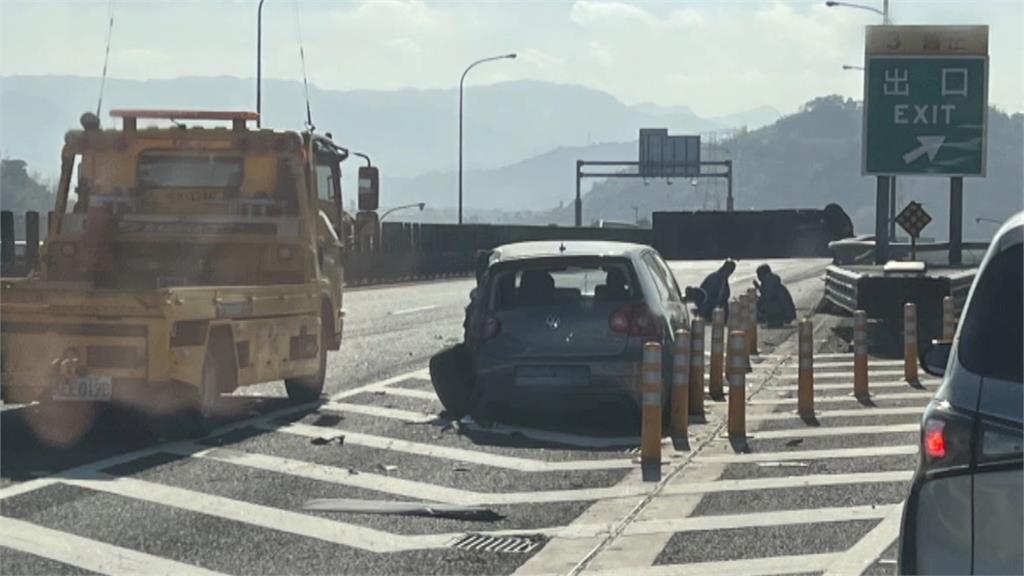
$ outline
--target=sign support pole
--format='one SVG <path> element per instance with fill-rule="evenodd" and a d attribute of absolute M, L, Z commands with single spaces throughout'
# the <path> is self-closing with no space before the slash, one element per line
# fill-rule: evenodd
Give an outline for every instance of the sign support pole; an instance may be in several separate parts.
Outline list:
<path fill-rule="evenodd" d="M 575 227 L 582 227 L 582 213 L 581 190 L 581 173 L 582 161 L 577 160 L 576 167 L 576 190 L 574 211 L 575 217 Z"/>
<path fill-rule="evenodd" d="M 889 177 L 878 175 L 876 185 L 875 260 L 875 264 L 884 264 L 888 261 L 889 253 L 888 223 L 890 184 Z"/>
<path fill-rule="evenodd" d="M 726 176 L 727 180 L 727 201 L 726 208 L 727 212 L 734 212 L 733 181 L 732 160 L 726 160 L 727 174 Z"/>
<path fill-rule="evenodd" d="M 963 192 L 963 177 L 952 177 L 950 180 L 950 212 L 949 235 L 949 264 L 955 266 L 962 264 Z"/>
<path fill-rule="evenodd" d="M 896 177 L 893 176 L 889 178 L 890 193 L 889 194 L 889 222 L 888 226 L 889 232 L 888 236 L 891 242 L 896 236 L 896 224 L 895 219 L 897 214 L 896 181 Z"/>

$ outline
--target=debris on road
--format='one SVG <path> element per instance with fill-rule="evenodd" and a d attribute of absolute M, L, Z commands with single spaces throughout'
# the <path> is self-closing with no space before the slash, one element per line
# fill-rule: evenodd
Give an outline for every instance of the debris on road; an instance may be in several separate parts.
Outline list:
<path fill-rule="evenodd" d="M 402 502 L 374 500 L 342 499 L 313 499 L 304 503 L 303 509 L 315 511 L 391 515 L 423 516 L 461 520 L 494 521 L 504 519 L 504 516 L 484 507 L 452 504 L 444 504 L 429 502 Z"/>
<path fill-rule="evenodd" d="M 335 444 L 340 446 L 344 445 L 344 435 L 335 435 L 333 436 L 321 436 L 312 438 L 310 441 L 311 444 L 319 446 L 326 445 Z"/>
<path fill-rule="evenodd" d="M 394 472 L 398 471 L 398 466 L 394 465 L 378 464 L 378 468 L 386 475 L 390 476 Z"/>

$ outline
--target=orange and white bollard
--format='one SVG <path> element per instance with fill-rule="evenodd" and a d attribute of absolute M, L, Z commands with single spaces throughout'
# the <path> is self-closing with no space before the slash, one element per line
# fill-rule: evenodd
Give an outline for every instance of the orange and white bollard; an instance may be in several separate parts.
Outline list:
<path fill-rule="evenodd" d="M 748 338 L 750 353 L 752 355 L 758 355 L 758 332 L 757 303 L 758 299 L 756 289 L 750 287 L 747 291 L 749 309 L 748 314 L 749 327 Z"/>
<path fill-rule="evenodd" d="M 943 298 L 942 305 L 943 316 L 942 321 L 942 340 L 946 342 L 951 342 L 955 336 L 956 324 L 956 316 L 954 303 L 952 297 L 948 296 Z"/>
<path fill-rule="evenodd" d="M 730 357 L 727 369 L 729 387 L 728 410 L 728 434 L 730 439 L 742 439 L 746 437 L 745 426 L 745 383 L 747 364 L 747 345 L 745 332 L 737 330 L 731 332 L 729 336 L 728 348 L 730 353 Z"/>
<path fill-rule="evenodd" d="M 854 395 L 858 397 L 866 397 L 869 395 L 868 372 L 867 316 L 864 310 L 856 310 L 854 314 Z"/>
<path fill-rule="evenodd" d="M 694 318 L 691 324 L 691 347 L 689 393 L 689 403 L 688 410 L 691 415 L 704 415 L 704 321 L 699 318 Z"/>
<path fill-rule="evenodd" d="M 803 416 L 813 416 L 814 412 L 813 367 L 813 324 L 805 318 L 800 321 L 798 331 L 798 355 L 799 359 L 798 376 L 798 415 Z"/>
<path fill-rule="evenodd" d="M 673 438 L 686 438 L 688 433 L 688 416 L 691 344 L 689 331 L 683 330 L 677 330 L 675 334 L 675 342 L 673 362 L 673 375 L 670 417 L 670 430 Z"/>
<path fill-rule="evenodd" d="M 713 397 L 720 398 L 723 394 L 722 381 L 723 383 L 723 360 L 725 329 L 725 311 L 720 307 L 713 309 L 712 320 L 711 349 L 710 363 L 709 394 Z"/>
<path fill-rule="evenodd" d="M 917 338 L 917 314 L 916 305 L 912 303 L 905 303 L 904 308 L 904 362 L 905 380 L 908 382 L 916 382 L 918 379 L 918 374 L 917 355 L 918 351 Z"/>
<path fill-rule="evenodd" d="M 646 342 L 644 346 L 641 370 L 642 374 L 642 407 L 641 440 L 641 465 L 661 465 L 662 399 L 661 345 L 656 342 Z"/>

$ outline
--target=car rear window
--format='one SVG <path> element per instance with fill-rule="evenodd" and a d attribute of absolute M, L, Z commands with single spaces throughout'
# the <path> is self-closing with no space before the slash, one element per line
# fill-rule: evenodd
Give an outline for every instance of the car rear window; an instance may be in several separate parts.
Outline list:
<path fill-rule="evenodd" d="M 967 369 L 984 377 L 998 378 L 1019 383 L 1024 379 L 1024 319 L 1024 261 L 1024 245 L 1018 244 L 995 255 L 983 271 L 976 284 L 969 308 L 965 314 L 959 340 L 958 359 Z"/>
<path fill-rule="evenodd" d="M 498 271 L 491 282 L 492 289 L 491 306 L 495 311 L 567 303 L 581 303 L 597 301 L 631 301 L 638 292 L 630 266 L 625 261 L 615 262 L 528 264 Z"/>

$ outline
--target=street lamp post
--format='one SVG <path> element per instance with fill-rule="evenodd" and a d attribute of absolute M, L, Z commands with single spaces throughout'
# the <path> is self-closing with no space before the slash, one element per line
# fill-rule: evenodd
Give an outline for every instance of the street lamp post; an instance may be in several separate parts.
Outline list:
<path fill-rule="evenodd" d="M 504 59 L 515 59 L 517 55 L 512 53 L 501 55 L 485 58 L 475 61 L 468 66 L 463 73 L 460 80 L 459 93 L 459 155 L 458 178 L 458 189 L 459 193 L 458 202 L 458 225 L 463 224 L 463 95 L 464 81 L 467 75 L 472 68 L 482 63 L 492 61 Z"/>
<path fill-rule="evenodd" d="M 262 8 L 265 0 L 260 0 L 258 6 L 257 37 L 257 47 L 256 96 L 257 128 L 261 127 L 261 50 L 262 28 Z"/>
<path fill-rule="evenodd" d="M 387 216 L 392 213 L 400 210 L 412 208 L 417 208 L 421 211 L 425 208 L 426 202 L 420 202 L 418 203 L 413 203 L 399 206 L 389 209 L 382 213 L 378 220 L 381 224 Z"/>
<path fill-rule="evenodd" d="M 889 0 L 883 0 L 883 6 L 881 10 L 871 6 L 834 0 L 827 0 L 824 4 L 828 7 L 843 7 L 863 10 L 872 12 L 882 16 L 884 25 L 891 25 L 891 21 L 889 13 Z M 888 177 L 888 234 L 890 240 L 895 236 L 895 227 L 897 186 L 895 177 Z M 859 70 L 863 71 L 864 67 L 847 65 L 843 65 L 843 70 Z"/>
<path fill-rule="evenodd" d="M 830 0 L 829 0 L 824 3 L 828 7 L 844 7 L 864 10 L 876 13 L 883 17 L 883 24 L 888 25 L 890 24 L 889 11 L 889 0 L 883 0 L 883 6 L 882 10 L 869 6 L 860 4 Z"/>

